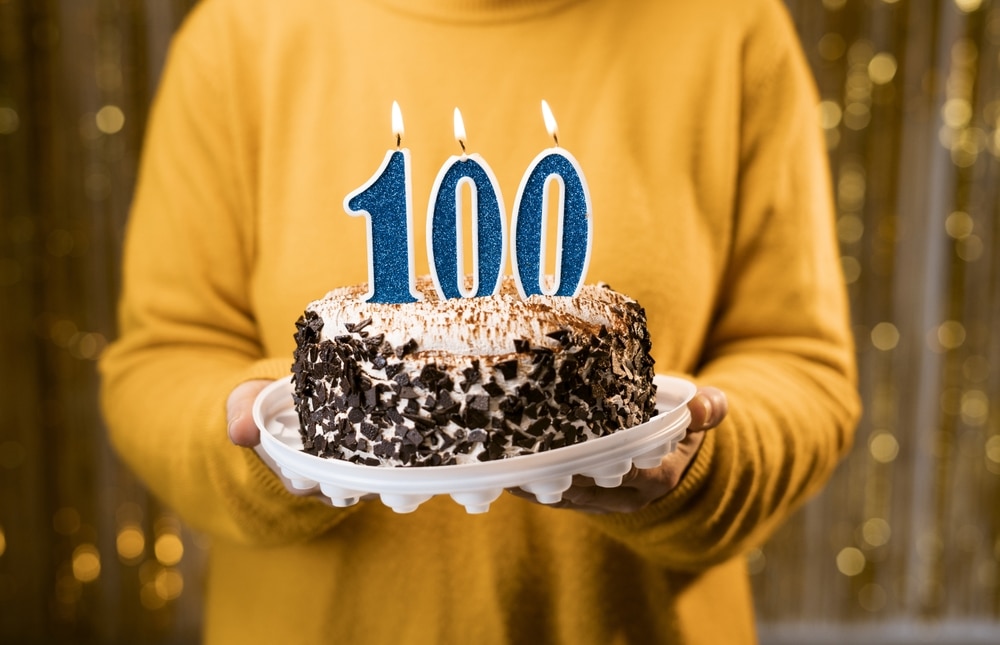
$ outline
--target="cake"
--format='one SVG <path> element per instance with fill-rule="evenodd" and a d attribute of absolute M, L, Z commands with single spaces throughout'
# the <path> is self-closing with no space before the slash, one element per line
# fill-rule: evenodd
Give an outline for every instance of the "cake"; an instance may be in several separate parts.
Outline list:
<path fill-rule="evenodd" d="M 654 373 L 644 309 L 635 301 L 605 285 L 584 285 L 575 297 L 535 295 L 522 300 L 512 279 L 506 277 L 497 296 L 440 300 L 429 277 L 421 277 L 416 283 L 423 300 L 406 304 L 365 303 L 366 285 L 340 288 L 309 304 L 296 324 L 292 393 L 299 418 L 304 452 L 374 466 L 432 466 L 480 462 L 530 454 L 579 443 L 644 423 L 655 413 Z"/>

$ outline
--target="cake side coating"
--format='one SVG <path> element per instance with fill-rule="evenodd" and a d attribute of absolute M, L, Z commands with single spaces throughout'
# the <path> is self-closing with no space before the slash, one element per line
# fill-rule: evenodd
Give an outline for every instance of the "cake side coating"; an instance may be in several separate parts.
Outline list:
<path fill-rule="evenodd" d="M 439 300 L 428 277 L 416 282 L 424 300 L 408 304 L 363 303 L 364 285 L 337 289 L 309 305 L 297 324 L 293 374 L 294 396 L 306 453 L 381 466 L 417 466 L 475 462 L 532 453 L 577 443 L 646 422 L 654 412 L 653 363 L 644 310 L 635 301 L 603 285 L 585 285 L 576 298 L 536 296 L 521 300 L 511 279 L 506 279 L 498 296 Z"/>

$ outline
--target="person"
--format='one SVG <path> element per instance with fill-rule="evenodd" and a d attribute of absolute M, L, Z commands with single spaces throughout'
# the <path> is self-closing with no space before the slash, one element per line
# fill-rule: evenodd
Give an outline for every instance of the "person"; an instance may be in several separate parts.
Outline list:
<path fill-rule="evenodd" d="M 749 643 L 755 640 L 751 592 L 743 557 L 824 484 L 850 445 L 859 410 L 845 292 L 838 261 L 824 144 L 815 116 L 817 95 L 789 17 L 779 0 L 636 1 L 626 5 L 610 0 L 349 0 L 339 1 L 202 0 L 175 37 L 151 116 L 124 251 L 119 337 L 102 356 L 102 402 L 113 446 L 149 487 L 212 541 L 206 596 L 206 643 Z M 448 156 L 460 153 L 450 127 L 454 106 L 464 114 L 468 148 L 489 162 L 509 205 L 525 168 L 541 149 L 553 145 L 538 113 L 541 98 L 551 105 L 559 124 L 559 144 L 576 156 L 589 184 L 595 222 L 589 281 L 603 281 L 640 302 L 647 311 L 657 372 L 685 375 L 703 388 L 692 404 L 693 433 L 659 468 L 632 472 L 621 488 L 605 490 L 579 479 L 556 508 L 504 493 L 485 514 L 472 515 L 444 495 L 399 515 L 376 500 L 335 509 L 314 495 L 293 495 L 251 446 L 258 440 L 248 409 L 262 382 L 289 374 L 295 321 L 308 303 L 336 286 L 365 282 L 368 262 L 365 224 L 343 212 L 342 198 L 372 177 L 386 151 L 396 145 L 387 114 L 396 99 L 406 122 L 401 144 L 411 151 L 414 230 L 421 231 L 433 178 Z M 427 271 L 425 247 L 416 234 L 417 272 Z"/>

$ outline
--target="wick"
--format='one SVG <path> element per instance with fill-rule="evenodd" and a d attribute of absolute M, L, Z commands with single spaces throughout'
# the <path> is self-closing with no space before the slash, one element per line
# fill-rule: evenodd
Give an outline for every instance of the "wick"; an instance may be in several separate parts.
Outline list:
<path fill-rule="evenodd" d="M 397 151 L 400 147 L 401 143 L 401 134 L 396 133 L 396 145 Z"/>
<path fill-rule="evenodd" d="M 466 153 L 466 147 L 464 141 L 461 139 L 458 140 L 458 141 L 461 147 L 463 155 L 464 154 Z"/>
<path fill-rule="evenodd" d="M 553 137 L 556 147 L 559 147 L 559 142 L 557 133 L 553 133 Z"/>

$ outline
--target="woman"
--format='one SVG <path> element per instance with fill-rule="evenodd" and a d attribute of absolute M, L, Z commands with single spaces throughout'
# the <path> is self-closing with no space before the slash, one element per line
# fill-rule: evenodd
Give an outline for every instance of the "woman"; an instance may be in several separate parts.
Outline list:
<path fill-rule="evenodd" d="M 486 643 L 747 643 L 755 641 L 750 594 L 742 557 L 823 484 L 849 445 L 858 410 L 852 348 L 833 225 L 824 147 L 814 115 L 817 99 L 792 28 L 779 0 L 640 1 L 625 6 L 608 0 L 383 0 L 319 1 L 203 0 L 175 39 L 151 121 L 125 251 L 120 338 L 103 357 L 104 407 L 113 441 L 124 459 L 195 528 L 213 536 L 205 642 Z M 560 142 L 577 157 L 589 182 L 594 214 L 594 247 L 588 274 L 637 299 L 647 310 L 657 371 L 683 374 L 707 387 L 691 406 L 696 431 L 659 468 L 633 473 L 624 487 L 605 492 L 580 480 L 559 509 L 504 494 L 485 515 L 472 516 L 451 500 L 434 498 L 413 514 L 397 515 L 377 501 L 335 510 L 314 497 L 291 495 L 252 449 L 258 438 L 247 411 L 262 381 L 286 376 L 291 362 L 293 324 L 307 303 L 336 286 L 364 282 L 367 269 L 365 226 L 342 211 L 342 198 L 369 179 L 393 139 L 386 108 L 397 99 L 407 120 L 405 144 L 413 156 L 413 204 L 425 204 L 437 169 L 457 149 L 450 130 L 454 106 L 465 115 L 469 150 L 485 156 L 508 195 L 537 151 L 550 145 L 536 108 L 544 97 L 559 116 Z M 417 243 L 418 272 L 426 272 L 425 249 Z M 416 207 L 415 230 L 423 230 L 423 213 Z"/>

